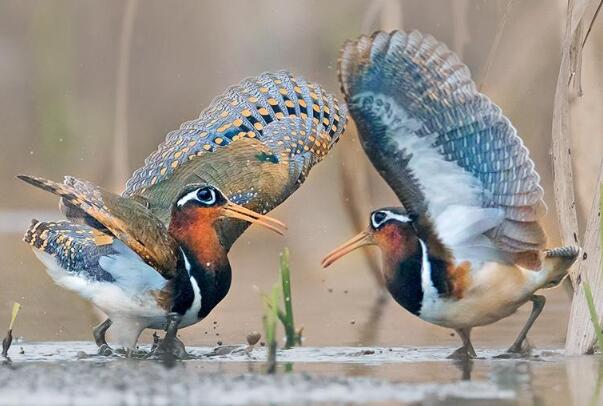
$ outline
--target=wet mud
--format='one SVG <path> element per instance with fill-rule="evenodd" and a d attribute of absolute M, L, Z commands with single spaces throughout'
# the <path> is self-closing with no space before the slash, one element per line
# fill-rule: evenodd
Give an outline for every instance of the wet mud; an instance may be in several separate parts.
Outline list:
<path fill-rule="evenodd" d="M 17 404 L 77 404 L 98 405 L 112 403 L 127 405 L 201 404 L 221 405 L 292 404 L 425 404 L 439 405 L 470 404 L 514 405 L 533 404 L 599 404 L 600 378 L 598 357 L 566 358 L 560 350 L 535 350 L 528 357 L 517 359 L 496 358 L 503 350 L 490 349 L 479 351 L 479 358 L 466 363 L 449 360 L 445 357 L 454 349 L 442 347 L 415 348 L 349 347 L 303 347 L 278 351 L 278 372 L 274 375 L 265 374 L 266 350 L 259 345 L 251 348 L 246 344 L 217 347 L 188 347 L 190 359 L 176 363 L 175 367 L 167 368 L 158 360 L 126 359 L 120 356 L 99 356 L 93 343 L 85 342 L 27 343 L 16 342 L 10 352 L 11 362 L 5 362 L 0 369 L 0 405 Z"/>

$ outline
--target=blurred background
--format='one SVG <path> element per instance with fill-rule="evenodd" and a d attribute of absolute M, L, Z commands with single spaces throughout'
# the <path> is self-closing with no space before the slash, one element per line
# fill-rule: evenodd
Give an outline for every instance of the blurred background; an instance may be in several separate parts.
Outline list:
<path fill-rule="evenodd" d="M 555 209 L 552 200 L 550 149 L 552 114 L 567 0 L 364 1 L 360 0 L 238 1 L 54 1 L 3 0 L 0 4 L 0 187 L 0 326 L 8 323 L 11 302 L 20 301 L 23 306 L 15 331 L 29 340 L 89 340 L 100 315 L 77 295 L 54 285 L 21 237 L 31 218 L 58 219 L 57 199 L 14 180 L 17 173 L 29 173 L 58 180 L 69 173 L 119 192 L 130 174 L 173 128 L 197 116 L 217 94 L 246 77 L 285 68 L 339 94 L 336 73 L 337 54 L 344 40 L 379 29 L 419 29 L 447 43 L 468 65 L 482 91 L 500 105 L 524 139 L 540 173 L 549 204 L 546 226 L 553 246 L 557 241 Z M 258 290 L 268 291 L 278 276 L 278 253 L 287 245 L 291 250 L 293 295 L 296 323 L 304 326 L 305 345 L 458 345 L 450 331 L 415 319 L 389 298 L 379 301 L 380 291 L 370 270 L 368 253 L 356 252 L 325 271 L 319 267 L 321 258 L 331 249 L 360 230 L 350 216 L 350 204 L 364 214 L 363 225 L 371 209 L 398 203 L 393 195 L 360 151 L 353 123 L 332 153 L 312 171 L 306 184 L 271 215 L 288 223 L 289 232 L 285 239 L 253 226 L 235 245 L 230 255 L 234 272 L 231 292 L 206 320 L 181 332 L 186 344 L 241 343 L 249 331 L 261 329 L 261 302 Z M 583 54 L 583 97 L 572 101 L 575 176 L 581 222 L 592 201 L 596 173 L 603 148 L 602 83 L 595 78 L 603 67 L 603 24 L 595 24 Z M 562 288 L 546 292 L 549 301 L 531 336 L 538 346 L 561 346 L 564 341 L 570 300 Z M 474 331 L 475 346 L 509 346 L 530 312 L 528 305 L 510 319 Z"/>

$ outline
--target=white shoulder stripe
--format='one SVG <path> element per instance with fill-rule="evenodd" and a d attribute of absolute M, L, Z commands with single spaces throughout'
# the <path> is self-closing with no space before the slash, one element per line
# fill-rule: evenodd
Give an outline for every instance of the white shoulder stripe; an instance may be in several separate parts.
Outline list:
<path fill-rule="evenodd" d="M 180 250 L 183 256 L 184 261 L 185 263 L 185 267 L 186 271 L 190 274 L 191 266 L 190 262 L 183 249 L 181 248 L 183 247 L 179 247 Z"/>
<path fill-rule="evenodd" d="M 427 248 L 424 242 L 420 238 L 419 240 L 421 246 L 422 254 L 421 279 L 421 283 L 423 294 L 423 304 L 430 301 L 434 301 L 438 298 L 438 294 L 437 290 L 434 285 L 432 280 L 431 269 L 430 261 L 429 261 Z"/>

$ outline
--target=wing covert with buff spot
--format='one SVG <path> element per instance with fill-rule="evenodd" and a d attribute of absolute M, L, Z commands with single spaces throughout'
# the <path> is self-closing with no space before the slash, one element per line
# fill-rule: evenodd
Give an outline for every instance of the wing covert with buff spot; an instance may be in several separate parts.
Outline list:
<path fill-rule="evenodd" d="M 172 278 L 177 270 L 177 243 L 169 234 L 164 224 L 145 207 L 134 200 L 119 196 L 105 190 L 89 182 L 66 176 L 64 184 L 58 183 L 41 178 L 21 175 L 19 178 L 32 185 L 60 196 L 68 205 L 82 211 L 106 228 L 98 231 L 105 234 L 109 233 L 123 242 L 166 279 Z"/>
<path fill-rule="evenodd" d="M 540 180 L 523 142 L 509 121 L 488 97 L 478 92 L 468 69 L 452 51 L 432 37 L 415 31 L 410 33 L 396 31 L 391 33 L 378 32 L 346 43 L 341 52 L 339 63 L 339 79 L 351 115 L 356 122 L 363 147 L 373 164 L 397 195 L 407 210 L 428 214 L 434 219 L 451 207 L 460 206 L 499 209 L 502 215 L 499 224 L 484 232 L 499 250 L 511 254 L 515 261 L 534 269 L 540 265 L 539 254 L 547 240 L 538 220 L 546 213 Z"/>
<path fill-rule="evenodd" d="M 123 196 L 141 196 L 156 215 L 165 221 L 167 217 L 167 208 L 184 185 L 193 181 L 205 181 L 219 188 L 229 199 L 250 209 L 264 213 L 270 211 L 292 194 L 301 184 L 313 166 L 325 156 L 343 133 L 347 116 L 347 108 L 319 86 L 284 71 L 273 73 L 264 73 L 254 78 L 249 78 L 230 88 L 213 100 L 197 119 L 183 123 L 178 130 L 170 132 L 163 143 L 145 161 L 144 166 L 136 171 L 127 183 Z"/>
<path fill-rule="evenodd" d="M 114 237 L 86 225 L 76 224 L 69 221 L 43 222 L 32 219 L 32 223 L 24 235 L 23 240 L 37 250 L 41 251 L 54 257 L 60 267 L 66 271 L 83 277 L 87 280 L 97 282 L 114 282 L 114 277 L 99 265 L 99 260 L 102 256 L 109 255 L 114 253 L 112 244 Z"/>

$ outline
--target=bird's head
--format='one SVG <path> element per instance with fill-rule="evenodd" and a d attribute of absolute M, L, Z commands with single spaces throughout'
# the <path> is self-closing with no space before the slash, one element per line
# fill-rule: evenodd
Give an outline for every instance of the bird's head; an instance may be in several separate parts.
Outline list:
<path fill-rule="evenodd" d="M 219 219 L 232 218 L 263 226 L 283 236 L 287 225 L 275 219 L 255 212 L 232 202 L 215 186 L 204 184 L 188 185 L 180 194 L 173 204 L 169 229 L 171 234 L 178 240 L 192 242 L 196 245 L 201 244 L 205 246 L 215 245 L 214 238 L 217 234 L 216 225 Z"/>
<path fill-rule="evenodd" d="M 402 261 L 407 257 L 415 253 L 416 248 L 418 244 L 418 239 L 415 222 L 416 222 L 416 217 L 407 213 L 402 207 L 397 208 L 383 208 L 373 211 L 371 214 L 368 228 L 337 248 L 330 252 L 322 261 L 322 265 L 325 269 L 334 262 L 352 251 L 358 248 L 369 245 L 376 245 L 380 247 L 386 261 Z"/>
<path fill-rule="evenodd" d="M 196 185 L 190 185 L 183 190 L 173 205 L 171 222 L 182 222 L 182 220 L 192 225 L 201 221 L 209 225 L 214 225 L 217 220 L 224 218 L 233 218 L 260 225 L 269 229 L 279 234 L 283 235 L 287 228 L 285 224 L 280 221 L 253 211 L 232 202 L 217 188 L 211 185 L 200 184 Z"/>

